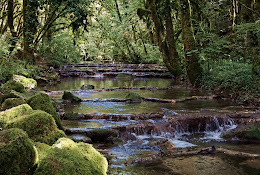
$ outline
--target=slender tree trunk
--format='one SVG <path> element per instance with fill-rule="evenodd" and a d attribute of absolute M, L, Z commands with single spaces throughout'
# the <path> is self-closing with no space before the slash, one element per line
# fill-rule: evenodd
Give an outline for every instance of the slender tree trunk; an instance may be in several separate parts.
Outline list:
<path fill-rule="evenodd" d="M 13 0 L 8 0 L 8 4 L 7 11 L 8 18 L 7 23 L 8 21 L 8 26 L 12 35 L 12 37 L 10 38 L 11 44 L 11 48 L 10 46 L 9 50 L 11 53 L 14 49 L 16 44 L 16 39 L 17 35 L 14 28 L 14 18 L 13 16 L 14 4 Z"/>
<path fill-rule="evenodd" d="M 185 55 L 186 69 L 188 78 L 192 85 L 198 86 L 199 84 L 199 79 L 201 75 L 202 71 L 202 69 L 199 63 L 199 57 L 197 51 L 196 42 L 193 31 L 191 19 L 191 13 L 189 0 L 178 0 L 180 1 L 180 5 L 182 32 L 184 47 Z"/>

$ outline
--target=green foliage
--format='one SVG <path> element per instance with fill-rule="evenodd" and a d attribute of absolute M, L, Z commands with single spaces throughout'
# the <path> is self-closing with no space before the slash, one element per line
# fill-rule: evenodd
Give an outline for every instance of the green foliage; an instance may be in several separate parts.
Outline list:
<path fill-rule="evenodd" d="M 76 143 L 69 139 L 61 138 L 52 147 L 47 153 L 45 157 L 40 161 L 37 169 L 36 170 L 35 175 L 47 175 L 45 174 L 54 175 L 69 175 L 75 174 L 98 175 L 105 175 L 107 170 L 108 166 L 107 160 L 89 144 L 80 143 Z"/>
<path fill-rule="evenodd" d="M 40 93 L 30 97 L 27 101 L 27 103 L 35 110 L 41 110 L 46 112 L 50 114 L 51 114 L 55 121 L 59 129 L 63 129 L 61 122 L 60 117 L 56 111 L 49 96 L 46 94 Z"/>
<path fill-rule="evenodd" d="M 55 67 L 59 67 L 62 63 L 75 63 L 79 62 L 81 58 L 80 56 L 80 52 L 77 46 L 75 45 L 74 45 L 72 36 L 71 36 L 66 32 L 61 32 L 52 37 L 51 40 L 44 41 L 39 47 L 39 51 L 42 55 L 47 57 L 47 62 L 48 60 L 49 64 Z"/>
<path fill-rule="evenodd" d="M 36 154 L 33 143 L 32 142 L 28 137 L 28 135 L 23 131 L 19 129 L 15 128 L 6 130 L 0 132 L 0 174 L 7 175 L 24 174 L 28 174 L 32 173 L 32 170 L 35 163 Z"/>

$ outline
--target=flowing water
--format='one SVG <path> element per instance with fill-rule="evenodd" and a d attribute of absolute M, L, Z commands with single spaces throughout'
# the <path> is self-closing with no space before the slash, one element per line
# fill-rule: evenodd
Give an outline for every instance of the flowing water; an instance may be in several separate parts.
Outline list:
<path fill-rule="evenodd" d="M 64 127 L 72 131 L 89 131 L 99 128 L 106 129 L 115 128 L 124 128 L 133 139 L 124 139 L 124 144 L 116 146 L 108 146 L 101 144 L 94 144 L 95 147 L 108 156 L 110 165 L 108 174 L 148 175 L 187 174 L 260 174 L 259 167 L 260 163 L 259 159 L 252 160 L 236 158 L 235 159 L 226 155 L 204 155 L 177 157 L 162 157 L 159 146 L 151 144 L 153 141 L 166 139 L 172 143 L 180 152 L 190 150 L 198 150 L 201 148 L 214 146 L 233 150 L 256 154 L 260 154 L 260 149 L 258 144 L 250 144 L 228 143 L 222 138 L 222 134 L 237 127 L 236 123 L 230 118 L 219 118 L 218 115 L 222 115 L 222 111 L 232 112 L 241 110 L 238 105 L 226 100 L 194 100 L 173 104 L 169 103 L 147 102 L 136 103 L 114 102 L 82 102 L 79 104 L 73 104 L 65 106 L 65 112 L 106 114 L 115 114 L 117 115 L 128 114 L 129 118 L 116 120 L 112 118 L 100 119 L 89 119 L 73 121 L 63 121 Z M 41 87 L 41 90 L 47 89 L 52 91 L 63 90 L 79 90 L 83 84 L 90 84 L 94 85 L 96 89 L 120 87 L 158 87 L 163 88 L 173 86 L 174 84 L 173 80 L 156 78 L 148 79 L 135 79 L 131 80 L 104 78 L 70 78 L 62 80 L 59 85 Z M 102 92 L 91 92 L 87 91 L 76 94 L 83 99 L 105 99 L 116 98 L 123 99 L 130 92 L 134 92 L 144 97 L 167 99 L 181 99 L 186 97 L 211 95 L 207 92 L 194 91 L 184 88 L 175 88 L 164 90 L 122 90 Z M 202 120 L 197 126 L 191 126 L 188 122 L 172 125 L 171 121 L 176 117 L 180 117 L 184 114 L 194 114 L 198 115 L 205 114 L 215 116 L 210 118 L 210 120 Z M 134 120 L 130 118 L 131 114 L 156 113 L 159 112 L 164 113 L 164 117 L 150 119 Z M 85 138 L 84 134 L 73 134 L 70 136 L 77 140 L 81 140 Z M 54 96 L 58 99 L 62 96 Z"/>

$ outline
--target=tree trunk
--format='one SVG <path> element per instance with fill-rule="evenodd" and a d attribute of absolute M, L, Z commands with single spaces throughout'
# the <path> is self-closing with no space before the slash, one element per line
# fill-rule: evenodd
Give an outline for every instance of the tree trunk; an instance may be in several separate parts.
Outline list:
<path fill-rule="evenodd" d="M 199 84 L 199 79 L 201 75 L 202 71 L 202 69 L 199 63 L 199 58 L 198 51 L 196 46 L 196 42 L 193 31 L 191 20 L 191 15 L 190 4 L 189 0 L 179 0 L 180 2 L 181 21 L 182 29 L 183 34 L 182 32 L 184 46 L 185 58 L 187 75 L 189 80 L 192 85 L 198 86 Z"/>
<path fill-rule="evenodd" d="M 10 38 L 11 44 L 11 48 L 10 46 L 9 50 L 11 53 L 14 49 L 16 44 L 16 39 L 17 35 L 14 28 L 14 18 L 13 16 L 14 4 L 13 0 L 8 0 L 8 4 L 7 11 L 8 21 L 7 19 L 8 26 L 12 35 L 12 37 Z"/>

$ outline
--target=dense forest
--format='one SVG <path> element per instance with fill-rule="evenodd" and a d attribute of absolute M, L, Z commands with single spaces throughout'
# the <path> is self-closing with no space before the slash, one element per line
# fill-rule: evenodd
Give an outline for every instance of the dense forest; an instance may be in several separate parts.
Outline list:
<path fill-rule="evenodd" d="M 64 128 L 61 119 L 69 120 L 82 119 L 109 119 L 116 121 L 130 119 L 147 122 L 146 117 L 163 121 L 174 113 L 161 113 L 173 108 L 169 104 L 184 103 L 197 100 L 197 104 L 177 105 L 177 109 L 185 108 L 190 111 L 189 105 L 194 105 L 193 115 L 198 111 L 196 105 L 203 105 L 199 100 L 227 99 L 239 105 L 249 106 L 259 113 L 260 99 L 260 0 L 255 0 L 0 0 L 0 156 L 5 155 L 0 160 L 0 174 L 63 174 L 62 167 L 70 174 L 73 168 L 73 173 L 89 172 L 94 175 L 107 173 L 109 156 L 104 157 L 90 145 L 86 146 L 68 139 L 65 134 L 82 134 L 82 131 L 75 131 Z M 95 132 L 88 133 L 92 143 L 100 142 L 99 137 L 106 137 L 105 142 L 111 144 L 125 141 L 126 131 L 141 132 L 149 127 L 154 129 L 149 134 L 161 129 L 156 127 L 163 125 L 164 129 L 176 125 L 171 131 L 179 131 L 176 123 L 189 123 L 188 119 L 177 121 L 169 120 L 172 125 L 166 125 L 168 118 L 166 123 L 161 122 L 144 124 L 142 129 L 131 128 L 117 127 L 118 131 L 101 129 Z M 193 124 L 187 126 L 187 132 L 194 132 L 189 126 L 197 126 L 196 120 L 200 122 L 199 127 L 205 125 L 205 132 L 210 128 L 218 127 L 223 129 L 227 126 L 233 128 L 235 122 L 242 123 L 259 122 L 249 128 L 250 133 L 237 135 L 260 141 L 259 117 L 251 118 L 247 116 L 242 119 L 212 119 L 212 115 L 203 118 L 198 120 L 196 115 L 191 117 Z M 140 106 L 128 107 L 136 110 L 133 117 L 119 110 L 115 110 L 116 115 L 110 116 L 110 111 L 105 114 L 99 114 L 109 106 L 93 105 L 92 114 L 87 114 L 83 111 L 70 112 L 71 106 L 78 110 L 82 110 L 82 106 L 77 108 L 81 102 L 87 103 L 89 108 L 89 103 L 110 102 L 121 104 L 131 102 L 145 103 L 145 107 Z M 106 73 L 109 78 L 104 80 L 105 87 L 97 80 L 89 80 L 99 87 L 95 92 L 93 84 L 87 84 L 79 88 L 65 87 L 60 77 L 67 75 L 74 78 L 86 75 L 98 77 Z M 135 87 L 134 76 L 127 74 L 128 79 L 121 81 L 119 72 L 126 72 L 136 70 L 138 77 L 150 76 L 139 84 L 145 83 L 145 87 Z M 119 92 L 115 98 L 109 98 L 113 91 L 129 90 L 146 91 L 142 97 L 135 93 L 127 95 L 125 99 L 118 98 L 126 94 Z M 211 153 L 216 151 L 214 144 L 211 149 L 201 149 L 198 153 Z M 112 91 L 101 99 L 93 93 L 102 93 L 106 91 Z M 243 158 L 260 157 L 249 153 L 239 155 Z M 177 84 L 177 91 L 185 87 L 186 89 L 180 92 L 183 96 L 172 91 Z M 19 158 L 14 162 L 9 156 L 10 151 Z M 227 116 L 233 115 L 232 109 L 217 106 L 222 110 L 230 110 Z M 168 141 L 163 142 L 163 148 L 169 148 Z M 36 82 L 46 87 L 36 89 Z M 149 114 L 142 108 L 149 108 L 148 112 L 154 111 L 157 113 Z M 177 96 L 168 98 L 170 91 Z M 21 149 L 22 155 L 12 150 Z M 237 154 L 226 151 L 226 154 L 233 156 Z M 202 91 L 205 95 L 201 97 L 197 91 Z M 92 93 L 94 94 L 93 99 L 87 99 Z M 78 93 L 89 93 L 83 97 Z M 161 98 L 150 98 L 157 94 Z M 68 157 L 73 160 L 71 165 L 68 161 Z M 153 80 L 153 76 L 162 78 Z M 208 124 L 214 121 L 214 127 Z M 187 88 L 192 92 L 187 95 Z M 248 132 L 247 128 L 240 132 Z M 109 80 L 117 76 L 118 79 Z M 151 107 L 151 103 L 158 104 Z M 58 152 L 55 148 L 62 148 Z M 62 84 L 52 88 L 58 83 Z M 167 105 L 160 106 L 162 102 Z M 39 120 L 41 124 L 36 126 Z M 127 167 L 127 161 L 123 163 Z M 87 69 L 83 70 L 84 64 Z"/>

